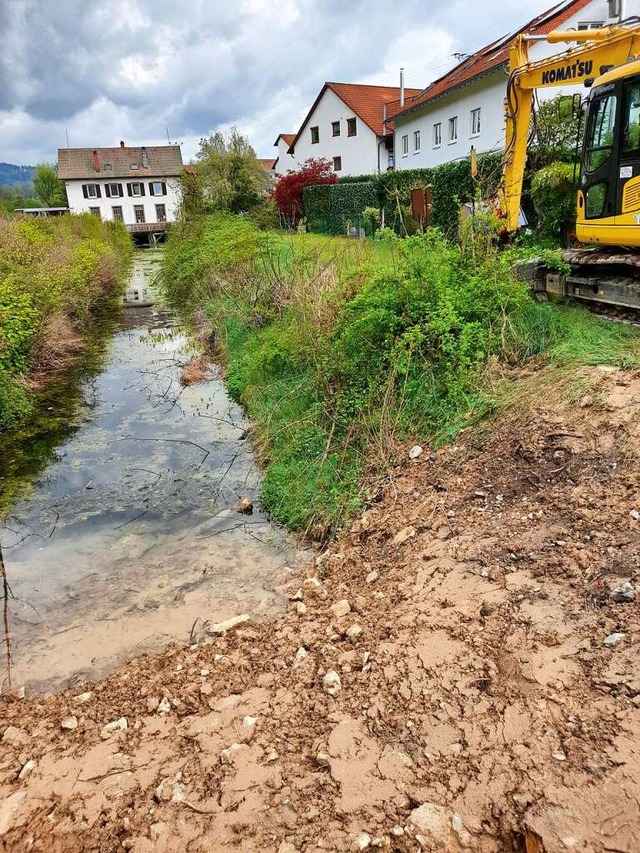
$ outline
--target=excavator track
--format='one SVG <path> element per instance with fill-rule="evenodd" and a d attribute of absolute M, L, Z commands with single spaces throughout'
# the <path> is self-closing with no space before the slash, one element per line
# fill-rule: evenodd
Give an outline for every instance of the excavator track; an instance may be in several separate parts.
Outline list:
<path fill-rule="evenodd" d="M 541 259 L 533 259 L 517 266 L 518 277 L 529 283 L 534 295 L 553 294 L 564 298 L 577 299 L 590 303 L 636 311 L 640 311 L 640 252 L 632 250 L 570 249 L 563 252 L 563 261 L 571 267 L 568 273 L 550 269 Z"/>

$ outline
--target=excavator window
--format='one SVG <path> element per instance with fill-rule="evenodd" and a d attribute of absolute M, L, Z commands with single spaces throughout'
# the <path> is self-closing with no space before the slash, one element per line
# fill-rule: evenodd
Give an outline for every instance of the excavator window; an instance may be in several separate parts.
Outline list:
<path fill-rule="evenodd" d="M 640 83 L 634 83 L 627 88 L 625 96 L 625 110 L 623 128 L 623 151 L 625 154 L 640 149 Z"/>
<path fill-rule="evenodd" d="M 617 98 L 615 94 L 600 97 L 595 103 L 591 113 L 590 126 L 588 130 L 586 147 L 587 151 L 586 164 L 587 171 L 591 173 L 596 171 L 603 166 L 613 152 L 613 147 L 617 102 Z"/>

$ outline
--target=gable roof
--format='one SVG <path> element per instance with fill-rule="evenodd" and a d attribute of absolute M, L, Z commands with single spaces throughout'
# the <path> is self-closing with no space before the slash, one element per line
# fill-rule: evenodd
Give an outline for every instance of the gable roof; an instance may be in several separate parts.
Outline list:
<path fill-rule="evenodd" d="M 329 88 L 339 98 L 378 136 L 384 136 L 384 105 L 387 104 L 388 119 L 395 115 L 399 107 L 400 93 L 399 87 L 329 82 L 325 82 L 289 147 L 290 154 L 324 94 Z M 421 90 L 405 88 L 405 103 L 407 98 L 418 95 Z"/>
<path fill-rule="evenodd" d="M 258 158 L 258 161 L 262 166 L 265 171 L 272 171 L 275 167 L 275 162 L 274 158 Z"/>
<path fill-rule="evenodd" d="M 151 177 L 167 177 L 180 175 L 183 169 L 180 145 L 150 146 L 131 147 L 122 145 L 114 148 L 74 148 L 58 149 L 58 175 L 62 180 L 98 178 Z"/>
<path fill-rule="evenodd" d="M 282 138 L 288 148 L 292 144 L 295 138 L 296 134 L 286 134 L 280 133 L 274 143 L 277 146 L 280 139 Z"/>
<path fill-rule="evenodd" d="M 568 19 L 588 5 L 592 0 L 563 0 L 550 9 L 532 19 L 516 31 L 500 38 L 465 59 L 457 66 L 415 96 L 409 98 L 403 109 L 397 112 L 397 116 L 404 115 L 429 103 L 493 71 L 508 65 L 510 47 L 516 36 L 521 33 L 545 35 L 563 25 Z"/>

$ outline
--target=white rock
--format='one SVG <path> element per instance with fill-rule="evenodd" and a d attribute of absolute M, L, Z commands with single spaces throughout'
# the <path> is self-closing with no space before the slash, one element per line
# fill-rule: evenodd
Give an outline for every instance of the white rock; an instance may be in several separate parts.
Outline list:
<path fill-rule="evenodd" d="M 610 592 L 610 598 L 617 603 L 631 603 L 635 600 L 636 594 L 635 588 L 632 580 L 628 580 L 617 587 Z"/>
<path fill-rule="evenodd" d="M 339 674 L 334 670 L 329 670 L 325 675 L 323 679 L 323 688 L 326 693 L 334 697 L 338 696 L 341 690 L 341 682 Z"/>
<path fill-rule="evenodd" d="M 358 624 L 353 624 L 346 632 L 346 637 L 353 642 L 357 640 L 363 633 L 362 627 Z"/>
<path fill-rule="evenodd" d="M 78 695 L 73 698 L 73 702 L 84 703 L 89 702 L 93 695 L 93 693 L 89 691 L 90 692 L 85 692 Z"/>
<path fill-rule="evenodd" d="M 401 545 L 408 540 L 416 535 L 416 529 L 412 526 L 407 526 L 399 531 L 394 537 L 391 544 L 395 546 Z"/>
<path fill-rule="evenodd" d="M 557 751 L 552 753 L 552 756 L 555 760 L 563 762 L 567 760 L 567 756 L 566 755 L 563 751 L 559 750 Z"/>
<path fill-rule="evenodd" d="M 250 621 L 250 614 L 242 614 L 230 618 L 219 623 L 210 624 L 207 628 L 207 632 L 209 635 L 216 636 L 224 635 L 235 628 Z"/>
<path fill-rule="evenodd" d="M 128 723 L 126 718 L 122 717 L 117 720 L 107 723 L 101 730 L 101 739 L 107 739 L 115 732 L 121 730 L 126 730 L 128 727 Z"/>
<path fill-rule="evenodd" d="M 163 699 L 159 703 L 157 707 L 157 713 L 161 715 L 167 714 L 171 712 L 171 703 L 167 697 L 163 697 Z"/>
<path fill-rule="evenodd" d="M 35 768 L 37 766 L 37 762 L 34 760 L 30 760 L 25 763 L 20 772 L 18 776 L 19 780 L 23 780 L 28 777 Z"/>
<path fill-rule="evenodd" d="M 8 726 L 3 733 L 2 742 L 18 748 L 24 746 L 29 743 L 30 739 L 26 731 L 14 726 Z"/>
<path fill-rule="evenodd" d="M 63 720 L 60 724 L 61 728 L 68 730 L 75 730 L 78 725 L 78 721 L 77 717 L 73 716 L 69 716 Z"/>
<path fill-rule="evenodd" d="M 371 836 L 365 832 L 361 832 L 357 837 L 355 843 L 355 850 L 364 850 L 369 848 L 371 844 Z"/>
<path fill-rule="evenodd" d="M 471 843 L 471 837 L 464 827 L 460 816 L 437 804 L 428 802 L 412 810 L 410 816 L 410 821 L 416 829 L 420 830 L 421 835 L 415 835 L 421 846 L 429 848 L 435 842 L 438 848 L 449 850 L 457 846 L 453 844 L 454 832 L 461 847 L 469 847 Z"/>
<path fill-rule="evenodd" d="M 613 647 L 618 643 L 625 637 L 625 633 L 621 632 L 616 632 L 611 634 L 604 639 L 603 644 L 606 647 Z"/>
<path fill-rule="evenodd" d="M 409 451 L 408 455 L 410 459 L 414 460 L 420 457 L 423 453 L 423 447 L 418 445 L 414 445 Z"/>
<path fill-rule="evenodd" d="M 640 520 L 640 513 L 637 509 L 632 509 L 629 514 L 632 519 L 637 520 L 635 521 Z"/>
<path fill-rule="evenodd" d="M 290 842 L 283 841 L 278 848 L 277 853 L 298 853 L 298 848 Z"/>
<path fill-rule="evenodd" d="M 16 816 L 28 793 L 24 790 L 15 792 L 4 799 L 0 804 L 0 836 L 4 835 L 12 828 Z"/>
<path fill-rule="evenodd" d="M 203 677 L 205 677 L 209 675 L 210 674 L 210 670 L 208 668 L 204 668 L 200 670 L 200 675 Z"/>
<path fill-rule="evenodd" d="M 404 830 L 402 826 L 396 825 L 391 828 L 390 832 L 393 836 L 398 837 L 400 837 L 404 835 Z"/>
<path fill-rule="evenodd" d="M 347 615 L 351 612 L 351 607 L 349 601 L 345 599 L 343 599 L 331 605 L 330 609 L 335 618 L 339 618 L 343 617 Z"/>
<path fill-rule="evenodd" d="M 271 763 L 278 760 L 279 756 L 278 752 L 274 748 L 270 748 L 265 755 L 265 762 Z"/>
<path fill-rule="evenodd" d="M 298 648 L 295 656 L 293 666 L 295 669 L 302 665 L 303 661 L 308 657 L 308 651 L 302 646 Z"/>
<path fill-rule="evenodd" d="M 366 577 L 366 583 L 371 584 L 375 582 L 379 578 L 379 574 L 377 571 L 373 570 Z"/>
<path fill-rule="evenodd" d="M 330 757 L 328 753 L 321 751 L 316 754 L 316 761 L 319 766 L 330 766 Z"/>
<path fill-rule="evenodd" d="M 307 612 L 307 605 L 300 601 L 299 600 L 296 604 L 296 611 L 299 616 L 304 616 Z"/>

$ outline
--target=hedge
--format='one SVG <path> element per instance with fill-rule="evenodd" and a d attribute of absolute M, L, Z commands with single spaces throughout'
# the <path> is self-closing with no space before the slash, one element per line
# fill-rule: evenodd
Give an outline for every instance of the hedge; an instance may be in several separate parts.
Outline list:
<path fill-rule="evenodd" d="M 312 231 L 331 234 L 345 234 L 347 221 L 360 228 L 360 220 L 365 207 L 379 207 L 379 194 L 377 185 L 372 179 L 364 182 L 349 182 L 327 185 L 306 187 L 303 191 L 303 206 L 308 228 Z"/>
<path fill-rule="evenodd" d="M 483 198 L 494 197 L 501 177 L 502 153 L 485 154 L 478 158 L 479 171 L 477 181 L 472 178 L 469 158 L 430 168 L 392 171 L 378 175 L 358 176 L 358 181 L 344 177 L 338 184 L 321 187 L 308 187 L 303 192 L 304 210 L 309 230 L 330 233 L 344 233 L 344 221 L 349 218 L 356 225 L 365 207 L 372 206 L 384 210 L 386 226 L 398 229 L 398 202 L 403 209 L 410 205 L 410 191 L 415 188 L 430 186 L 432 190 L 432 224 L 441 228 L 447 233 L 453 233 L 457 228 L 460 204 L 471 201 L 475 196 L 479 187 Z"/>

